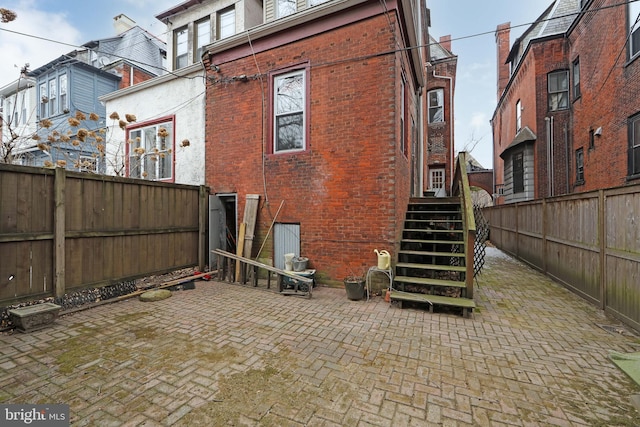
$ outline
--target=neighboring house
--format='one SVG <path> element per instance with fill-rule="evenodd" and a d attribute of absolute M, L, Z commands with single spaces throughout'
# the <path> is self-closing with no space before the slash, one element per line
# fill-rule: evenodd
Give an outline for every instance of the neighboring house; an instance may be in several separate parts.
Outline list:
<path fill-rule="evenodd" d="M 119 33 L 116 37 L 89 42 L 80 49 L 65 54 L 28 73 L 34 84 L 28 97 L 36 99 L 35 112 L 28 119 L 31 132 L 23 135 L 26 142 L 19 147 L 20 162 L 27 165 L 40 166 L 50 163 L 65 162 L 67 169 L 105 172 L 104 146 L 102 140 L 108 136 L 98 132 L 113 123 L 107 119 L 105 106 L 99 102 L 98 97 L 114 91 L 123 86 L 129 86 L 153 77 L 161 72 L 166 51 L 163 43 L 139 27 L 123 14 L 114 17 L 114 26 Z M 81 128 L 98 135 L 98 141 L 73 143 L 84 138 L 77 133 Z M 76 126 L 70 126 L 68 120 L 81 113 L 88 118 Z M 31 137 L 35 127 L 40 143 Z M 88 120 L 91 113 L 97 114 L 96 120 Z M 43 143 L 48 147 L 43 150 Z"/>
<path fill-rule="evenodd" d="M 455 140 L 454 139 L 454 105 L 455 81 L 457 65 L 457 56 L 451 53 L 451 36 L 441 37 L 439 42 L 430 36 L 430 59 L 426 66 L 427 76 L 427 94 L 428 120 L 427 163 L 428 191 L 432 192 L 437 196 L 444 196 L 451 185 L 453 174 Z"/>
<path fill-rule="evenodd" d="M 496 33 L 498 53 L 498 104 L 492 119 L 494 142 L 494 162 L 497 203 L 509 203 L 623 185 L 640 179 L 640 25 L 637 20 L 640 13 L 640 2 L 620 4 L 610 0 L 556 0 L 516 42 L 509 52 L 509 23 L 498 26 Z"/>
<path fill-rule="evenodd" d="M 204 47 L 213 41 L 230 37 L 262 22 L 262 2 L 249 1 L 187 0 L 155 16 L 167 26 L 167 62 L 169 73 L 138 85 L 109 94 L 101 98 L 109 111 L 135 112 L 138 120 L 127 127 L 121 138 L 111 145 L 111 151 L 117 150 L 120 157 L 126 160 L 126 176 L 197 185 L 204 185 L 205 155 L 205 85 L 206 75 L 201 59 Z M 168 135 L 162 140 L 156 137 L 160 128 L 167 129 Z M 150 158 L 158 159 L 156 149 L 165 153 L 162 164 Z M 124 145 L 116 144 L 120 139 L 132 142 Z M 145 151 L 139 155 L 136 151 Z"/>
<path fill-rule="evenodd" d="M 35 84 L 35 80 L 23 74 L 19 79 L 1 88 L 0 89 L 0 99 L 2 107 L 2 114 L 1 118 L 2 127 L 0 153 L 0 162 L 13 163 L 19 160 L 21 149 L 27 142 L 28 135 L 32 135 L 36 130 L 36 116 L 37 106 Z"/>
<path fill-rule="evenodd" d="M 366 268 L 376 264 L 374 249 L 395 251 L 401 236 L 407 204 L 412 196 L 420 196 L 427 187 L 424 177 L 427 114 L 426 83 L 427 10 L 424 1 L 381 2 L 370 0 L 335 0 L 316 2 L 268 0 L 265 4 L 265 23 L 209 45 L 203 58 L 207 74 L 206 126 L 206 184 L 225 202 L 231 199 L 239 202 L 226 216 L 241 220 L 245 201 L 250 194 L 261 195 L 252 253 L 244 256 L 262 258 L 282 267 L 284 253 L 291 251 L 309 258 L 309 266 L 317 270 L 316 277 L 324 283 L 340 283 L 349 274 L 364 274 Z M 274 225 L 269 242 L 259 255 L 258 250 L 267 237 L 273 221 Z"/>

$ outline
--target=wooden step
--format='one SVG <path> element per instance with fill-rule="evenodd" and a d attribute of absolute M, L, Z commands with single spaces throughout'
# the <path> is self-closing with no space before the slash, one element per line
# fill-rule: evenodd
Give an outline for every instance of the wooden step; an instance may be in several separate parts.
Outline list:
<path fill-rule="evenodd" d="M 394 282 L 418 285 L 427 286 L 451 287 L 460 288 L 466 288 L 465 282 L 461 281 L 456 281 L 443 279 L 425 278 L 419 277 L 399 276 L 394 277 Z"/>
<path fill-rule="evenodd" d="M 465 241 L 443 240 L 432 240 L 410 239 L 402 239 L 401 243 L 413 243 L 434 244 L 449 244 L 453 245 L 454 244 L 463 245 Z"/>
<path fill-rule="evenodd" d="M 432 233 L 454 233 L 459 234 L 463 233 L 464 230 L 458 229 L 429 229 L 431 228 L 413 229 L 415 228 L 409 229 L 406 228 L 402 230 L 405 232 L 411 232 Z"/>
<path fill-rule="evenodd" d="M 455 252 L 437 252 L 429 251 L 407 250 L 401 250 L 397 252 L 400 255 L 411 255 L 429 257 L 458 257 L 463 258 L 466 254 Z"/>
<path fill-rule="evenodd" d="M 433 204 L 437 205 L 448 204 L 460 204 L 460 197 L 413 197 L 409 199 L 409 204 Z"/>
<path fill-rule="evenodd" d="M 451 215 L 460 216 L 461 212 L 460 210 L 418 210 L 408 209 L 406 214 L 415 214 L 439 216 L 446 215 Z"/>
<path fill-rule="evenodd" d="M 433 264 L 411 263 L 406 263 L 400 262 L 396 264 L 396 268 L 406 268 L 428 270 L 449 271 L 462 272 L 466 272 L 466 267 L 464 266 L 439 265 Z"/>
<path fill-rule="evenodd" d="M 451 223 L 462 224 L 462 220 L 460 219 L 405 219 L 405 222 L 425 223 L 429 224 L 430 223 L 436 224 L 447 223 Z"/>
<path fill-rule="evenodd" d="M 440 296 L 398 291 L 393 290 L 390 294 L 391 301 L 400 301 L 400 308 L 402 308 L 402 302 L 407 301 L 419 303 L 429 303 L 429 312 L 433 312 L 433 305 L 440 305 L 458 307 L 462 308 L 464 318 L 465 317 L 469 317 L 471 311 L 476 307 L 475 302 L 471 299 Z"/>

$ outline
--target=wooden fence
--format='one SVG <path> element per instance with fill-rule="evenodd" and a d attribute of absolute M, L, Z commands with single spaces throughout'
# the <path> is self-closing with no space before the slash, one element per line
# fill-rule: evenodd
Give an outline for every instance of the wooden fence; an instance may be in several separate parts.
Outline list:
<path fill-rule="evenodd" d="M 0 164 L 0 306 L 46 296 L 62 296 L 66 293 L 88 287 L 100 287 L 150 275 L 164 273 L 187 267 L 198 266 L 203 269 L 205 265 L 206 220 L 208 190 L 204 187 L 190 186 L 70 172 L 60 168 L 49 169 Z"/>
<path fill-rule="evenodd" d="M 490 224 L 490 240 L 500 249 L 524 261 L 560 282 L 573 291 L 640 332 L 640 185 L 624 187 L 488 208 L 483 211 Z"/>

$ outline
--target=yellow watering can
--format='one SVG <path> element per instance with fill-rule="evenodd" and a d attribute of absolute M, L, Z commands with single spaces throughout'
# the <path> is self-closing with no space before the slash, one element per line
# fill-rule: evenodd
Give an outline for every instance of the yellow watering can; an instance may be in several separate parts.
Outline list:
<path fill-rule="evenodd" d="M 376 249 L 373 251 L 377 254 L 378 258 L 378 263 L 377 268 L 386 270 L 390 268 L 390 256 L 389 252 L 385 250 L 379 251 Z"/>

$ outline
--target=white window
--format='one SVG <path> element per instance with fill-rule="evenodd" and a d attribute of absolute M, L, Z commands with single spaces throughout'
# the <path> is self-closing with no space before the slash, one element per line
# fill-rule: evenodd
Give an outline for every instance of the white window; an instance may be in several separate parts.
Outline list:
<path fill-rule="evenodd" d="M 548 107 L 549 111 L 553 111 L 565 109 L 569 108 L 569 91 L 568 72 L 567 70 L 553 72 L 548 74 Z"/>
<path fill-rule="evenodd" d="M 304 71 L 297 71 L 274 77 L 274 152 L 296 151 L 305 149 L 305 91 L 306 87 Z"/>
<path fill-rule="evenodd" d="M 235 34 L 235 24 L 236 26 L 235 17 L 235 10 L 233 7 L 222 11 L 218 13 L 218 38 L 221 39 L 231 36 Z"/>
<path fill-rule="evenodd" d="M 56 115 L 58 113 L 57 104 L 57 88 L 56 79 L 54 78 L 49 81 L 49 110 L 50 116 Z"/>
<path fill-rule="evenodd" d="M 522 109 L 521 100 L 518 100 L 516 104 L 516 132 L 517 132 L 521 129 L 522 125 Z"/>
<path fill-rule="evenodd" d="M 296 0 L 276 0 L 276 17 L 281 18 L 292 14 L 296 12 Z"/>
<path fill-rule="evenodd" d="M 628 2 L 629 30 L 630 36 L 629 38 L 630 58 L 637 57 L 640 53 L 640 4 L 639 0 L 634 2 Z"/>
<path fill-rule="evenodd" d="M 40 119 L 46 118 L 47 116 L 47 105 L 49 101 L 47 88 L 47 84 L 45 83 L 41 83 L 39 87 L 40 103 Z"/>
<path fill-rule="evenodd" d="M 445 184 L 445 169 L 440 168 L 436 169 L 430 169 L 430 189 L 435 190 L 443 189 Z"/>
<path fill-rule="evenodd" d="M 82 172 L 90 172 L 94 173 L 97 172 L 97 158 L 90 156 L 80 156 L 77 166 L 78 170 Z"/>
<path fill-rule="evenodd" d="M 200 62 L 202 54 L 203 47 L 211 42 L 211 24 L 208 18 L 195 23 L 196 36 L 195 38 L 196 42 L 194 59 L 194 63 L 196 62 Z"/>
<path fill-rule="evenodd" d="M 174 143 L 173 124 L 173 120 L 169 120 L 147 125 L 137 126 L 129 131 L 128 143 L 129 157 L 128 172 L 130 177 L 141 178 L 151 180 L 171 180 L 173 177 L 173 149 Z"/>
<path fill-rule="evenodd" d="M 436 89 L 428 92 L 428 123 L 435 123 L 444 122 L 444 89 Z"/>
<path fill-rule="evenodd" d="M 187 26 L 183 28 L 179 29 L 174 32 L 174 43 L 175 69 L 183 68 L 188 65 L 188 31 Z"/>
<path fill-rule="evenodd" d="M 67 108 L 68 110 L 67 95 L 67 76 L 66 74 L 62 74 L 59 78 L 59 88 L 60 99 L 59 101 L 60 105 L 60 109 L 63 113 Z"/>

